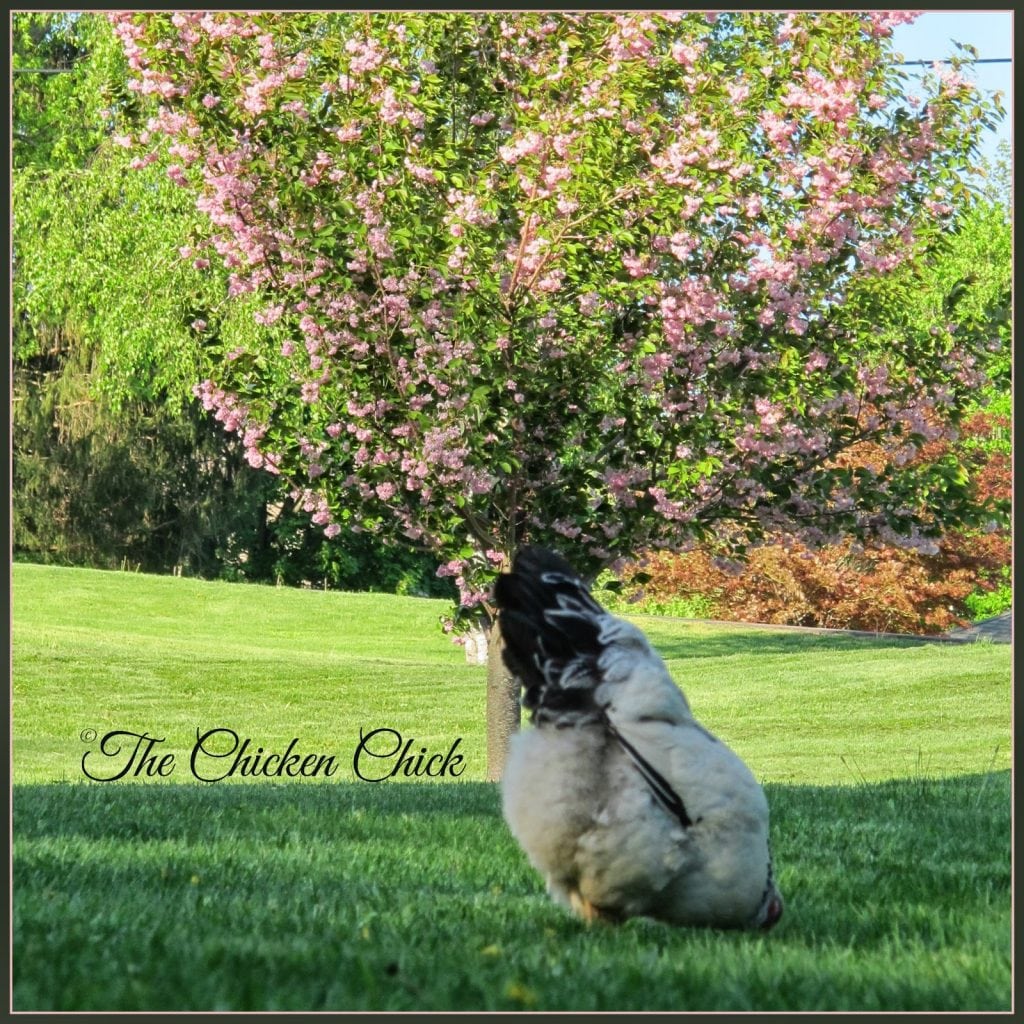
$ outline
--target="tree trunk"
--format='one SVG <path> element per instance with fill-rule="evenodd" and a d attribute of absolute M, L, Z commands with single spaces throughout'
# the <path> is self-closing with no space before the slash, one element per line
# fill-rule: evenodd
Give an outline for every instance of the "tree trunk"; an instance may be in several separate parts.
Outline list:
<path fill-rule="evenodd" d="M 509 674 L 501 655 L 503 644 L 498 623 L 494 622 L 491 626 L 488 635 L 486 719 L 487 741 L 487 781 L 499 782 L 502 775 L 511 737 L 520 727 L 519 683 Z"/>

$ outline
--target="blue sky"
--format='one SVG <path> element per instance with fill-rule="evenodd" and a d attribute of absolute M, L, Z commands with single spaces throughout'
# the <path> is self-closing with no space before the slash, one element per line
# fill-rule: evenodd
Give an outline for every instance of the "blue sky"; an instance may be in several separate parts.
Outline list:
<path fill-rule="evenodd" d="M 894 47 L 907 60 L 930 60 L 947 58 L 957 52 L 952 41 L 973 45 L 982 59 L 1011 58 L 1013 53 L 1013 14 L 1009 9 L 981 11 L 927 11 L 918 16 L 914 23 L 897 27 L 893 34 Z M 1007 115 L 996 131 L 989 133 L 982 150 L 984 156 L 992 158 L 1000 140 L 1010 141 L 1012 122 L 1012 64 L 1007 64 L 977 65 L 971 73 L 972 79 L 983 92 L 998 90 L 1002 92 Z M 916 68 L 906 68 L 907 72 L 915 72 Z"/>

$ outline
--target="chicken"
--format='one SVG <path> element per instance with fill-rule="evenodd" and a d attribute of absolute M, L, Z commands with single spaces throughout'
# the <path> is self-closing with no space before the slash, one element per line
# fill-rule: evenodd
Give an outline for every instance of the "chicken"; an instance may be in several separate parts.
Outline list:
<path fill-rule="evenodd" d="M 698 723 L 664 663 L 635 626 L 603 610 L 564 558 L 541 547 L 521 548 L 510 571 L 498 577 L 494 591 L 507 666 L 523 685 L 522 705 L 531 712 L 532 725 L 513 736 L 501 783 L 504 820 L 534 867 L 545 877 L 550 895 L 587 921 L 651 917 L 674 925 L 770 929 L 780 918 L 784 902 L 774 881 L 769 842 L 769 810 L 764 792 L 742 760 Z"/>

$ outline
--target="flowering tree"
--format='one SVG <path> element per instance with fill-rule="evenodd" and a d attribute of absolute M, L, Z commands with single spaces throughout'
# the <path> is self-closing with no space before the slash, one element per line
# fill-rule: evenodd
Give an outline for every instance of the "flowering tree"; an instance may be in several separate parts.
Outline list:
<path fill-rule="evenodd" d="M 222 324 L 223 358 L 195 392 L 228 430 L 242 436 L 252 466 L 281 476 L 329 536 L 346 529 L 381 531 L 436 552 L 459 586 L 463 607 L 485 615 L 492 577 L 523 540 L 555 544 L 589 574 L 640 548 L 678 549 L 712 533 L 739 548 L 771 531 L 786 530 L 814 543 L 848 534 L 922 546 L 948 521 L 971 517 L 970 488 L 960 465 L 898 458 L 878 470 L 857 468 L 843 456 L 865 441 L 908 450 L 954 429 L 965 397 L 978 384 L 977 354 L 942 321 L 912 354 L 879 330 L 901 303 L 885 286 L 891 269 L 928 255 L 954 212 L 987 110 L 955 66 L 937 72 L 919 100 L 904 101 L 888 38 L 905 13 L 584 14 L 504 13 L 246 14 L 113 14 L 139 93 L 152 97 L 155 114 L 140 138 L 139 166 L 170 154 L 169 177 L 194 193 L 210 227 L 181 244 L 180 256 L 200 268 L 221 262 L 231 271 L 226 300 L 252 311 L 245 328 Z M 196 330 L 211 330 L 219 311 L 211 308 Z"/>

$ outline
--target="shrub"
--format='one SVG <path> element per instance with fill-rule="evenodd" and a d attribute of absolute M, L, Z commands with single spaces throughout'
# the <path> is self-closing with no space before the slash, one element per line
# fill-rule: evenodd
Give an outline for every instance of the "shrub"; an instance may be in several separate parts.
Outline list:
<path fill-rule="evenodd" d="M 741 621 L 890 632 L 934 633 L 1006 610 L 1013 603 L 1009 577 L 1011 553 L 1009 530 L 994 517 L 991 531 L 949 531 L 933 550 L 914 551 L 885 545 L 862 546 L 851 540 L 813 550 L 786 537 L 753 549 L 744 564 L 724 559 L 710 544 L 680 556 L 655 552 L 629 565 L 622 574 L 623 586 L 611 600 L 611 606 L 648 612 Z M 995 403 L 967 419 L 959 446 L 971 467 L 980 503 L 1007 503 L 1011 493 L 1008 410 Z M 884 451 L 866 448 L 857 455 L 859 465 L 881 465 L 890 457 Z M 948 452 L 948 442 L 924 447 L 917 457 L 938 460 Z"/>
<path fill-rule="evenodd" d="M 998 615 L 1011 609 L 1013 601 L 1012 585 L 1009 581 L 1010 572 L 1009 567 L 1005 567 L 1004 572 L 1007 581 L 999 584 L 997 588 L 991 591 L 979 590 L 969 595 L 965 600 L 965 605 L 973 620 L 977 621 Z"/>

